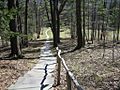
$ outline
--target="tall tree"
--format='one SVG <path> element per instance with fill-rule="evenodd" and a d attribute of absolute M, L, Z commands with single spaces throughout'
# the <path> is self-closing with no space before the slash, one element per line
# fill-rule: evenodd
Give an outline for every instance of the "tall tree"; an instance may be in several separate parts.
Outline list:
<path fill-rule="evenodd" d="M 83 0 L 83 47 L 85 44 L 85 25 L 86 27 L 85 22 L 85 0 Z"/>
<path fill-rule="evenodd" d="M 64 7 L 67 1 L 68 0 L 62 0 L 59 7 L 59 0 L 56 0 L 56 5 L 55 3 L 56 11 L 56 16 L 57 14 L 56 18 L 57 17 L 56 21 L 57 19 L 57 42 L 60 43 L 60 15 L 63 10 Z"/>
<path fill-rule="evenodd" d="M 83 43 L 82 30 L 82 26 L 81 13 L 81 0 L 76 0 L 76 20 L 77 34 L 77 45 L 75 49 L 76 50 L 81 48 L 82 46 L 83 48 Z"/>
<path fill-rule="evenodd" d="M 35 31 L 37 35 L 37 38 L 39 38 L 39 27 L 38 29 L 39 25 L 38 27 L 39 22 L 39 18 L 37 17 L 39 17 L 38 12 L 38 1 L 34 0 L 34 6 L 35 14 L 36 26 L 35 24 L 36 28 Z"/>
<path fill-rule="evenodd" d="M 25 23 L 24 27 L 25 25 L 24 31 L 25 37 L 23 41 L 23 45 L 26 46 L 28 46 L 28 38 L 27 36 L 28 34 L 27 26 L 28 22 L 27 24 L 28 17 L 27 19 L 28 15 L 28 4 L 29 0 L 26 0 L 25 3 Z"/>
<path fill-rule="evenodd" d="M 37 34 L 38 32 L 37 38 L 40 38 L 41 26 L 41 10 L 42 9 L 38 8 L 38 27 Z M 39 4 L 40 6 L 40 3 Z"/>
<path fill-rule="evenodd" d="M 12 35 L 10 38 L 11 48 L 11 52 L 10 57 L 14 57 L 19 58 L 21 57 L 21 53 L 19 41 L 19 36 L 15 35 Z M 10 25 L 10 30 L 15 33 L 19 32 L 18 31 L 17 24 L 17 15 L 12 16 L 14 17 L 14 18 L 10 20 L 9 27 Z M 16 8 L 16 0 L 8 0 L 8 9 L 11 10 L 16 10 L 17 6 Z"/>
<path fill-rule="evenodd" d="M 17 16 L 17 18 L 18 30 L 20 34 L 24 33 L 22 31 L 22 23 L 20 13 L 18 11 Z M 17 10 L 19 10 L 20 9 L 19 4 L 19 0 L 16 1 Z M 22 49 L 22 39 L 24 39 L 20 37 L 20 49 Z"/>
<path fill-rule="evenodd" d="M 120 19 L 118 19 L 117 30 L 117 40 L 119 40 L 120 28 Z M 118 11 L 119 9 L 118 14 L 118 18 L 120 18 L 120 0 L 118 3 Z"/>
<path fill-rule="evenodd" d="M 56 46 L 60 41 L 60 15 L 63 10 L 64 7 L 67 1 L 68 0 L 62 0 L 60 6 L 59 4 L 59 0 L 50 0 L 50 4 L 51 14 L 51 21 L 52 25 L 51 23 L 52 27 L 53 35 L 54 42 L 54 46 Z"/>
<path fill-rule="evenodd" d="M 56 5 L 55 0 L 50 0 L 50 4 L 51 14 L 51 19 L 52 25 L 51 23 L 52 27 L 53 37 L 54 47 L 57 47 L 57 43 L 58 45 L 57 40 L 57 32 L 56 28 L 57 30 L 56 25 L 56 10 L 55 3 Z"/>
<path fill-rule="evenodd" d="M 91 26 L 92 29 L 91 34 L 91 40 L 93 44 L 93 40 L 95 39 L 95 26 L 96 22 L 95 24 L 96 18 L 96 1 L 93 1 L 92 8 L 91 23 L 92 23 Z"/>

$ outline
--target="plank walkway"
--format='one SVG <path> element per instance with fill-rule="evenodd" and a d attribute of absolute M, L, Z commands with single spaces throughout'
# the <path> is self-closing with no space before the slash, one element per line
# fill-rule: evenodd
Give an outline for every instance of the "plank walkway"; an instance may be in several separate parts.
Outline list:
<path fill-rule="evenodd" d="M 27 72 L 24 76 L 19 78 L 15 84 L 10 86 L 8 89 L 9 90 L 53 90 L 52 86 L 54 83 L 54 79 L 53 74 L 55 69 L 56 61 L 56 57 L 54 57 L 50 49 L 50 46 L 49 41 L 46 41 L 45 44 L 45 46 L 41 48 L 40 60 L 39 61 L 37 65 L 36 63 L 36 65 L 32 70 Z"/>

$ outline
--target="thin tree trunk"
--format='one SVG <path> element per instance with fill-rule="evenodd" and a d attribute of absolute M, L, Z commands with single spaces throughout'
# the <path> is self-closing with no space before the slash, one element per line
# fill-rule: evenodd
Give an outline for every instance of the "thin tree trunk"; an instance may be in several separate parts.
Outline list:
<path fill-rule="evenodd" d="M 39 8 L 39 13 L 38 20 L 39 18 L 38 23 L 39 24 L 38 27 L 39 25 L 38 30 L 38 34 L 37 38 L 40 38 L 41 26 L 41 22 L 42 24 L 41 19 L 41 13 L 40 15 L 41 12 Z"/>
<path fill-rule="evenodd" d="M 23 33 L 22 30 L 22 24 L 20 14 L 18 12 L 17 16 L 18 28 L 19 33 L 22 34 Z M 23 38 L 22 37 L 19 38 L 20 40 L 19 39 L 20 43 L 20 48 L 21 50 L 23 46 L 22 43 Z M 17 0 L 16 3 L 17 8 L 19 8 L 19 1 Z"/>
<path fill-rule="evenodd" d="M 57 17 L 56 15 L 57 19 L 57 43 L 60 43 L 60 14 L 58 8 L 59 10 L 58 5 L 58 0 L 56 0 L 56 4 L 55 5 L 56 9 L 56 13 Z"/>
<path fill-rule="evenodd" d="M 38 7 L 37 9 L 38 5 L 37 7 L 37 2 L 34 0 L 34 4 L 35 16 L 35 23 L 36 21 L 35 27 L 36 25 L 35 31 L 37 35 L 37 36 L 36 40 L 39 36 L 39 32 L 38 25 Z"/>
<path fill-rule="evenodd" d="M 90 32 L 89 27 L 89 22 L 90 20 L 89 13 L 90 15 L 89 10 L 90 6 L 89 8 L 90 1 L 88 0 L 88 40 L 90 40 L 89 37 L 89 30 Z"/>
<path fill-rule="evenodd" d="M 27 21 L 28 17 L 27 19 L 28 13 L 28 4 L 29 0 L 26 0 L 25 5 L 25 25 L 24 34 L 26 35 L 23 42 L 23 45 L 27 47 L 28 45 L 28 37 L 27 34 L 28 36 L 27 24 L 28 24 Z"/>
<path fill-rule="evenodd" d="M 74 13 L 71 13 L 71 39 L 75 39 L 75 32 L 74 27 L 75 29 L 74 25 L 73 14 Z"/>
<path fill-rule="evenodd" d="M 98 24 L 98 42 L 100 39 L 100 24 Z"/>
<path fill-rule="evenodd" d="M 91 38 L 92 44 L 95 38 L 95 22 L 96 16 L 95 18 L 96 14 L 96 8 L 94 3 L 92 11 L 92 29 L 91 34 Z"/>
<path fill-rule="evenodd" d="M 120 27 L 120 0 L 119 2 L 119 11 L 118 18 L 117 31 L 117 42 L 119 39 Z"/>
<path fill-rule="evenodd" d="M 83 47 L 85 44 L 85 0 L 83 0 Z"/>
<path fill-rule="evenodd" d="M 60 43 L 60 17 L 58 12 L 57 15 L 57 42 Z"/>
<path fill-rule="evenodd" d="M 83 44 L 82 32 L 82 26 L 81 13 L 81 1 L 80 0 L 76 0 L 76 20 L 77 34 L 77 45 L 75 49 L 76 50 L 82 48 L 80 47 L 84 47 L 83 46 L 82 42 Z"/>

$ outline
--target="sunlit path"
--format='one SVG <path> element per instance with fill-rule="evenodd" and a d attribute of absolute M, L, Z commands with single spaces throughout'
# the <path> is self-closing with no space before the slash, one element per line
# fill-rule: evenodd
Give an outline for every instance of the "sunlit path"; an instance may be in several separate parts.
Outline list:
<path fill-rule="evenodd" d="M 32 70 L 27 72 L 24 76 L 19 78 L 17 82 L 13 85 L 10 86 L 8 90 L 53 90 L 52 86 L 54 83 L 54 79 L 53 75 L 56 63 L 56 57 L 54 57 L 50 49 L 50 41 L 45 41 L 44 45 L 45 46 L 41 47 L 40 59 L 38 63 Z M 47 38 L 47 40 L 49 39 L 48 30 L 45 33 L 45 34 Z"/>

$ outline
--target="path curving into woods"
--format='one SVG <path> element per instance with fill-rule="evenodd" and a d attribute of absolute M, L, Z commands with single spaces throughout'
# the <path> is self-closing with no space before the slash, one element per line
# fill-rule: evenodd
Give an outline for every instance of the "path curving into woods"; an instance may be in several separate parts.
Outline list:
<path fill-rule="evenodd" d="M 45 35 L 46 33 L 46 38 L 47 40 L 45 42 L 43 47 L 41 47 L 40 54 L 40 58 L 38 62 L 34 68 L 30 71 L 27 72 L 24 76 L 19 78 L 15 84 L 10 86 L 8 89 L 9 90 L 53 90 L 52 85 L 53 87 L 54 82 L 54 78 L 53 76 L 55 68 L 56 62 L 56 57 L 54 57 L 51 51 L 50 46 L 51 48 L 50 41 L 47 39 L 49 39 L 48 30 L 46 30 Z"/>

